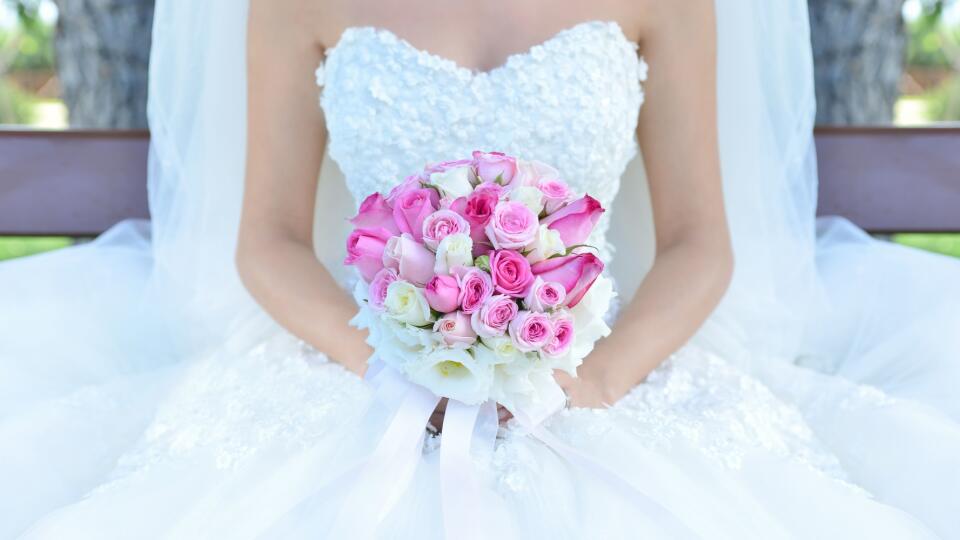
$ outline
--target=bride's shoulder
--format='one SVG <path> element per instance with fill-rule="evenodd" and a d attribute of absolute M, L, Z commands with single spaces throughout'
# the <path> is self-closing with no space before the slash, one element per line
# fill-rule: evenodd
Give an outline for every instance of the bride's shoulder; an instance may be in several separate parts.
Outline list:
<path fill-rule="evenodd" d="M 339 35 L 339 30 L 342 26 L 343 14 L 348 6 L 348 0 L 250 0 L 252 29 L 260 28 L 272 33 L 276 32 L 299 35 L 322 47 Z"/>
<path fill-rule="evenodd" d="M 711 24 L 714 19 L 715 0 L 690 0 L 665 2 L 661 0 L 621 0 L 620 4 L 625 25 L 638 41 L 643 42 L 656 35 L 664 33 L 675 35 L 695 35 L 702 30 L 703 24 Z"/>

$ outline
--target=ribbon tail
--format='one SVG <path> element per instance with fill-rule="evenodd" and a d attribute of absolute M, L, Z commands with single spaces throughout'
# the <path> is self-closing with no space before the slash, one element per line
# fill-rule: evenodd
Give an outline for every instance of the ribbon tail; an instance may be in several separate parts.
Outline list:
<path fill-rule="evenodd" d="M 536 426 L 530 434 L 539 440 L 569 462 L 579 466 L 620 492 L 625 498 L 631 502 L 658 526 L 668 533 L 669 538 L 676 540 L 699 540 L 700 536 L 692 530 L 677 516 L 668 509 L 625 479 L 610 469 L 579 450 L 565 443 L 542 426 Z"/>
<path fill-rule="evenodd" d="M 343 501 L 340 512 L 328 534 L 328 538 L 348 538 L 360 540 L 371 540 L 376 538 L 378 529 L 405 493 L 421 460 L 425 426 L 439 402 L 439 398 L 423 388 L 407 383 L 391 370 L 386 369 L 378 373 L 375 388 L 376 394 L 390 394 L 374 398 L 380 403 L 399 402 L 393 417 L 382 437 L 356 478 L 350 479 L 352 486 Z"/>

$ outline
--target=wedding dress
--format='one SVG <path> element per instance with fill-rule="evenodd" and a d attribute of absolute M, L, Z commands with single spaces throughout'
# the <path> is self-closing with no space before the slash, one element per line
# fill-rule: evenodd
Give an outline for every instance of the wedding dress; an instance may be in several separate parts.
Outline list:
<path fill-rule="evenodd" d="M 370 418 L 370 386 L 280 328 L 251 304 L 220 338 L 177 360 L 177 351 L 190 350 L 188 333 L 225 314 L 227 304 L 208 294 L 202 316 L 188 315 L 160 331 L 129 322 L 152 316 L 139 310 L 162 301 L 146 280 L 170 254 L 154 253 L 154 263 L 133 247 L 147 235 L 141 224 L 125 224 L 90 245 L 0 266 L 0 279 L 16 285 L 14 305 L 0 308 L 6 342 L 0 343 L 0 538 L 325 538 L 345 515 L 370 517 L 352 525 L 379 538 L 444 538 L 437 448 L 444 438 L 425 437 L 423 453 L 411 478 L 383 476 L 382 487 L 402 494 L 388 507 L 346 507 L 357 457 L 371 453 L 384 427 Z M 925 345 L 917 328 L 865 328 L 857 335 L 885 331 L 897 342 L 912 341 L 918 352 L 952 356 L 954 365 L 913 356 L 891 343 L 872 364 L 855 356 L 869 352 L 866 341 L 841 350 L 834 343 L 854 336 L 856 323 L 824 304 L 799 338 L 803 358 L 783 358 L 787 334 L 764 330 L 796 314 L 771 311 L 756 334 L 737 333 L 745 307 L 728 301 L 697 336 L 618 403 L 606 410 L 565 409 L 547 421 L 547 430 L 587 459 L 570 462 L 513 424 L 502 430 L 492 453 L 475 455 L 483 482 L 496 496 L 480 513 L 496 518 L 471 524 L 476 538 L 673 538 L 678 529 L 693 538 L 960 538 L 960 415 L 947 383 L 956 380 L 959 346 L 947 332 Z M 467 156 L 475 149 L 497 150 L 552 163 L 577 191 L 588 192 L 609 207 L 637 150 L 635 133 L 648 67 L 616 22 L 590 21 L 569 28 L 488 72 L 474 72 L 414 46 L 384 28 L 348 28 L 317 72 L 329 135 L 329 150 L 356 202 L 430 162 Z M 912 271 L 960 278 L 960 263 L 885 245 L 880 251 L 912 280 Z M 941 331 L 957 320 L 955 310 L 918 289 L 917 309 L 904 314 Z M 856 266 L 821 259 L 825 285 L 802 295 L 841 294 Z M 828 224 L 830 234 L 848 234 L 851 253 L 874 246 L 841 223 Z M 615 257 L 604 218 L 592 239 L 606 258 Z M 67 293 L 113 290 L 102 306 L 87 306 L 90 296 Z M 626 485 L 654 506 L 637 506 Z M 154 241 L 173 232 L 155 227 Z M 40 276 L 58 275 L 55 289 Z M 83 254 L 96 248 L 99 265 Z M 160 341 L 159 336 L 179 336 L 176 344 Z M 754 308 L 765 308 L 759 287 Z M 335 211 L 320 201 L 318 213 Z M 25 331 L 40 320 L 50 326 Z M 124 294 L 151 300 L 132 303 Z M 185 159 L 159 156 L 162 163 Z"/>

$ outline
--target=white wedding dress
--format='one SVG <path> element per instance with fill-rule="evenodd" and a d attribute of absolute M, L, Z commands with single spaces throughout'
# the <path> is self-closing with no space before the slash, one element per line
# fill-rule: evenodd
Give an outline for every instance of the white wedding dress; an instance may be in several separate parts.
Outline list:
<path fill-rule="evenodd" d="M 69 289 L 109 288 L 138 295 L 144 284 L 112 274 L 108 257 L 101 267 L 72 267 L 71 257 L 90 246 L 1 265 L 3 283 L 21 283 L 15 308 L 3 304 L 0 314 L 5 330 L 49 323 L 31 335 L 11 331 L 0 348 L 0 537 L 33 539 L 262 538 L 326 538 L 342 509 L 356 458 L 370 453 L 383 427 L 366 416 L 372 397 L 366 383 L 299 341 L 258 312 L 233 327 L 223 341 L 179 362 L 151 359 L 151 344 L 124 328 L 132 316 L 120 299 L 88 312 L 62 295 Z M 893 344 L 872 354 L 890 359 L 868 364 L 831 355 L 856 332 L 835 315 L 822 314 L 823 328 L 812 330 L 806 367 L 756 350 L 736 358 L 711 339 L 694 339 L 609 410 L 565 410 L 547 421 L 547 430 L 657 503 L 660 512 L 647 512 L 608 479 L 581 464 L 565 460 L 514 425 L 503 430 L 493 453 L 477 460 L 485 486 L 497 493 L 496 519 L 477 523 L 477 538 L 673 538 L 665 522 L 679 523 L 691 536 L 709 539 L 883 539 L 960 538 L 960 400 L 950 393 L 921 392 L 960 372 L 958 333 L 932 336 L 909 325 L 925 320 L 919 307 L 913 319 L 893 321 L 885 336 L 954 359 L 952 368 L 906 354 Z M 490 72 L 478 73 L 416 48 L 386 30 L 349 28 L 317 72 L 329 134 L 329 149 L 357 201 L 431 162 L 467 156 L 475 149 L 498 150 L 554 164 L 576 190 L 588 192 L 610 207 L 625 169 L 637 151 L 635 133 L 647 67 L 616 23 L 586 22 L 563 31 Z M 360 509 L 378 523 L 376 538 L 444 538 L 436 447 L 441 440 L 427 439 L 421 461 L 394 507 Z M 959 263 L 890 246 L 888 256 L 898 268 L 960 278 Z M 929 296 L 923 298 L 942 331 L 956 312 Z M 54 297 L 36 277 L 55 266 L 66 268 Z M 143 357 L 106 361 L 89 360 L 111 348 L 143 351 Z M 603 220 L 594 239 L 606 258 L 614 256 Z M 98 243 L 109 248 L 112 235 L 138 235 L 131 227 L 119 227 Z M 897 370 L 897 359 L 912 377 L 882 377 L 881 369 Z M 68 355 L 59 344 L 73 339 L 84 349 Z M 826 279 L 845 280 L 843 266 Z M 853 229 L 834 223 L 831 235 Z M 383 477 L 384 489 L 400 479 Z"/>

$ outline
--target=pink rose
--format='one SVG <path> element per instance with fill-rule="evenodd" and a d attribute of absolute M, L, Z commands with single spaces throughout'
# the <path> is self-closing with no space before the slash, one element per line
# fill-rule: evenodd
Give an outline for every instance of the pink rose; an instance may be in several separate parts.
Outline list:
<path fill-rule="evenodd" d="M 387 294 L 387 290 L 390 284 L 399 279 L 398 273 L 393 268 L 382 268 L 373 278 L 370 283 L 368 289 L 368 305 L 376 311 L 383 311 L 383 304 Z"/>
<path fill-rule="evenodd" d="M 561 285 L 567 291 L 566 306 L 571 308 L 577 305 L 603 270 L 605 265 L 597 256 L 591 253 L 575 253 L 565 256 L 548 259 L 532 265 L 531 270 L 534 275 L 541 277 L 544 281 L 555 282 Z"/>
<path fill-rule="evenodd" d="M 424 172 L 426 176 L 436 173 L 441 173 L 453 169 L 465 166 L 473 166 L 473 159 L 463 159 L 461 160 L 447 161 L 434 164 L 430 164 L 426 166 Z"/>
<path fill-rule="evenodd" d="M 532 311 L 542 312 L 554 309 L 562 305 L 566 297 L 566 292 L 564 288 L 561 284 L 554 282 L 546 282 L 540 276 L 536 276 L 534 282 L 524 300 L 524 304 L 526 308 Z"/>
<path fill-rule="evenodd" d="M 557 314 L 552 317 L 553 331 L 553 337 L 541 350 L 544 354 L 550 357 L 560 357 L 565 355 L 570 349 L 572 345 L 574 334 L 574 327 L 573 320 L 569 314 Z"/>
<path fill-rule="evenodd" d="M 424 220 L 438 208 L 439 196 L 435 190 L 424 188 L 407 191 L 400 195 L 397 199 L 393 209 L 393 216 L 399 230 L 403 233 L 409 233 L 419 242 L 422 238 Z"/>
<path fill-rule="evenodd" d="M 347 255 L 344 261 L 344 265 L 351 265 L 357 268 L 365 281 L 369 283 L 377 273 L 384 267 L 383 256 L 387 242 L 393 235 L 389 230 L 381 228 L 357 228 L 349 236 L 347 242 Z"/>
<path fill-rule="evenodd" d="M 434 325 L 434 331 L 440 334 L 445 344 L 450 347 L 464 349 L 468 348 L 476 342 L 477 335 L 473 330 L 471 326 L 471 317 L 460 311 L 448 314 L 440 318 Z"/>
<path fill-rule="evenodd" d="M 567 184 L 561 180 L 557 179 L 543 179 L 538 182 L 538 187 L 544 196 L 545 207 L 544 209 L 547 214 L 553 214 L 570 201 L 573 197 L 573 193 Z"/>
<path fill-rule="evenodd" d="M 548 344 L 554 337 L 553 325 L 550 317 L 545 314 L 527 311 L 522 311 L 509 323 L 509 333 L 515 347 L 520 351 L 529 352 L 539 350 Z"/>
<path fill-rule="evenodd" d="M 436 275 L 426 283 L 424 294 L 431 308 L 441 313 L 449 313 L 459 309 L 460 286 L 457 277 L 449 275 Z"/>
<path fill-rule="evenodd" d="M 483 271 L 475 268 L 466 268 L 458 267 L 459 273 L 461 292 L 459 300 L 462 311 L 467 314 L 471 314 L 478 310 L 482 305 L 493 293 L 494 288 L 490 275 Z"/>
<path fill-rule="evenodd" d="M 514 251 L 504 250 L 499 250 L 491 253 L 489 262 L 491 278 L 495 289 L 499 292 L 514 297 L 525 297 L 534 279 L 530 264 L 522 255 Z"/>
<path fill-rule="evenodd" d="M 503 195 L 504 187 L 498 184 L 490 182 L 479 184 L 474 190 L 474 194 L 483 193 L 495 196 L 497 200 Z"/>
<path fill-rule="evenodd" d="M 396 203 L 399 197 L 409 192 L 421 189 L 424 180 L 421 175 L 416 174 L 407 177 L 403 182 L 393 188 L 387 195 L 386 202 L 389 206 L 393 207 Z"/>
<path fill-rule="evenodd" d="M 552 167 L 541 162 L 535 161 L 529 161 L 517 160 L 517 172 L 510 187 L 529 186 L 536 187 L 541 180 L 559 178 L 559 172 Z"/>
<path fill-rule="evenodd" d="M 396 236 L 389 239 L 382 254 L 382 265 L 390 268 L 397 269 L 401 278 L 421 287 L 433 276 L 433 269 L 436 256 L 422 244 L 414 240 L 410 234 L 405 233 L 398 237 Z"/>
<path fill-rule="evenodd" d="M 519 309 L 514 299 L 504 295 L 494 295 L 487 299 L 479 310 L 475 311 L 472 315 L 471 320 L 472 329 L 481 337 L 497 337 L 505 334 L 511 321 L 517 316 Z"/>
<path fill-rule="evenodd" d="M 351 224 L 358 228 L 382 228 L 388 230 L 395 235 L 400 235 L 400 231 L 393 218 L 393 211 L 384 198 L 380 193 L 374 193 L 366 198 L 362 203 L 357 215 L 350 220 Z"/>
<path fill-rule="evenodd" d="M 496 249 L 518 249 L 532 243 L 536 236 L 539 226 L 537 217 L 530 208 L 520 201 L 501 201 L 495 208 L 492 216 L 486 227 L 486 233 Z"/>
<path fill-rule="evenodd" d="M 562 208 L 545 218 L 541 223 L 550 229 L 558 231 L 565 246 L 573 246 L 584 243 L 594 228 L 604 210 L 599 202 L 587 194 L 582 198 Z"/>
<path fill-rule="evenodd" d="M 423 242 L 431 249 L 436 251 L 440 241 L 447 236 L 458 233 L 469 234 L 471 229 L 467 220 L 457 213 L 451 210 L 445 209 L 441 209 L 431 214 L 423 221 L 422 232 Z"/>
<path fill-rule="evenodd" d="M 495 182 L 499 179 L 501 184 L 505 185 L 512 182 L 517 171 L 517 164 L 516 159 L 499 152 L 494 152 L 486 153 L 477 150 L 473 154 L 473 161 L 477 169 L 477 173 L 482 182 Z"/>

